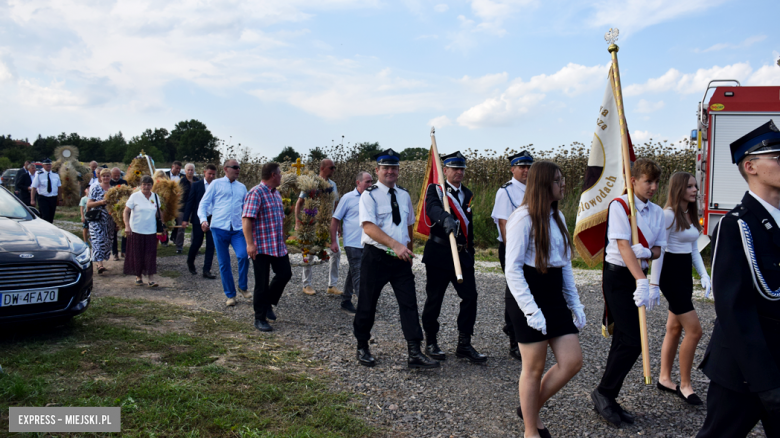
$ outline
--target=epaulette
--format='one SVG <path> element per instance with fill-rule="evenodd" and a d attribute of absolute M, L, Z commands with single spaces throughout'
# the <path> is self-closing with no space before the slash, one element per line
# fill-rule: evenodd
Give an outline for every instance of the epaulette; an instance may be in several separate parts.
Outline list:
<path fill-rule="evenodd" d="M 505 188 L 509 187 L 512 183 L 512 181 L 511 180 L 507 182 L 501 186 L 501 188 Z"/>
<path fill-rule="evenodd" d="M 371 185 L 373 186 L 368 187 L 366 190 L 370 192 L 371 191 L 377 188 L 379 186 L 375 185 Z"/>
<path fill-rule="evenodd" d="M 748 211 L 749 210 L 742 205 L 743 204 L 738 204 L 735 208 L 731 210 L 731 212 L 727 215 L 739 218 L 740 218 L 745 215 Z"/>
<path fill-rule="evenodd" d="M 408 190 L 398 185 L 394 186 L 397 188 L 408 192 Z"/>
<path fill-rule="evenodd" d="M 45 172 L 41 169 L 40 169 L 35 173 L 37 174 L 41 174 Z"/>

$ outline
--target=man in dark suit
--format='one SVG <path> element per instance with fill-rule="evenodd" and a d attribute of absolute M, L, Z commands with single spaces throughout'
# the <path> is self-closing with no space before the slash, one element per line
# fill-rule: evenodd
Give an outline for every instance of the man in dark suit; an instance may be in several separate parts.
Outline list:
<path fill-rule="evenodd" d="M 465 358 L 474 363 L 484 363 L 488 358 L 474 349 L 471 342 L 477 311 L 477 295 L 474 266 L 474 246 L 471 204 L 473 193 L 461 183 L 463 179 L 466 167 L 465 157 L 459 152 L 442 157 L 446 191 L 445 195 L 438 184 L 430 184 L 427 189 L 425 201 L 426 221 L 432 224 L 429 237 L 424 250 L 422 262 L 426 265 L 427 280 L 426 287 L 427 296 L 422 315 L 422 323 L 426 340 L 426 354 L 437 360 L 446 360 L 446 355 L 438 346 L 437 337 L 439 326 L 438 319 L 446 290 L 451 283 L 461 300 L 457 322 L 459 333 L 456 357 Z M 449 236 L 451 232 L 455 233 L 463 279 L 463 283 L 458 283 L 456 275 Z M 451 213 L 447 213 L 444 209 L 443 202 L 449 202 Z"/>
<path fill-rule="evenodd" d="M 192 183 L 189 192 L 185 206 L 182 224 L 182 230 L 186 228 L 189 223 L 196 224 L 192 228 L 192 233 L 191 244 L 188 255 L 187 264 L 189 270 L 193 275 L 197 274 L 194 262 L 201 246 L 205 235 L 206 243 L 206 250 L 203 271 L 203 277 L 211 279 L 217 278 L 211 273 L 211 269 L 215 248 L 212 233 L 207 231 L 205 234 L 200 225 L 203 221 L 198 218 L 197 212 L 202 198 L 206 191 L 208 185 L 212 183 L 216 177 L 217 167 L 212 164 L 208 164 L 205 169 L 203 179 Z M 210 224 L 211 217 L 206 218 Z"/>
<path fill-rule="evenodd" d="M 28 162 L 27 166 L 25 168 L 19 169 L 15 177 L 15 191 L 20 200 L 26 205 L 31 205 L 30 200 L 31 200 L 30 189 L 36 169 L 35 165 Z"/>
<path fill-rule="evenodd" d="M 697 437 L 746 437 L 760 419 L 767 437 L 780 437 L 780 209 L 780 130 L 770 121 L 731 144 L 732 159 L 748 183 L 749 189 L 741 203 L 722 218 L 715 231 L 712 274 L 712 283 L 717 317 L 708 347 L 700 367 L 710 379 L 707 400 L 707 417 Z"/>
<path fill-rule="evenodd" d="M 179 184 L 182 190 L 182 206 L 177 217 L 175 219 L 177 225 L 182 225 L 184 220 L 183 218 L 184 210 L 186 207 L 186 203 L 189 198 L 189 193 L 193 184 L 200 180 L 195 176 L 195 166 L 193 163 L 189 163 L 184 167 L 185 171 L 184 175 L 179 180 Z M 184 242 L 186 226 L 182 226 L 181 228 L 175 228 L 171 234 L 171 240 L 175 241 L 177 255 L 182 252 Z"/>

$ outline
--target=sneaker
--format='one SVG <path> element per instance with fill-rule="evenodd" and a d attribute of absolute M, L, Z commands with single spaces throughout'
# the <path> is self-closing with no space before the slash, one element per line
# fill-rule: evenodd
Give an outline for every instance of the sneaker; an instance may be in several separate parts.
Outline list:
<path fill-rule="evenodd" d="M 356 309 L 351 301 L 343 301 L 341 304 L 341 309 L 349 313 L 354 314 L 356 313 Z"/>
<path fill-rule="evenodd" d="M 236 305 L 236 301 L 235 298 L 228 298 L 226 302 L 226 306 L 234 306 Z"/>
<path fill-rule="evenodd" d="M 238 288 L 239 293 L 246 299 L 250 299 L 253 297 L 252 293 L 247 290 L 244 290 L 240 288 Z"/>
<path fill-rule="evenodd" d="M 327 290 L 327 293 L 333 295 L 341 295 L 344 293 L 341 291 L 333 286 L 329 286 Z"/>
<path fill-rule="evenodd" d="M 303 293 L 309 295 L 315 295 L 316 293 L 316 291 L 311 286 L 307 286 L 303 288 Z"/>

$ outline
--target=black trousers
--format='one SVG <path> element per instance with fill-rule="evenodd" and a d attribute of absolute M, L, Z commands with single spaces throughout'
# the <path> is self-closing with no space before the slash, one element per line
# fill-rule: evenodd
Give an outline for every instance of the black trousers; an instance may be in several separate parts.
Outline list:
<path fill-rule="evenodd" d="M 378 300 L 385 285 L 389 282 L 393 289 L 398 303 L 402 329 L 406 341 L 421 341 L 423 336 L 419 321 L 414 278 L 411 264 L 387 254 L 382 250 L 372 245 L 365 245 L 363 252 L 361 266 L 361 279 L 357 310 L 353 324 L 354 335 L 358 341 L 369 341 L 371 337 L 371 330 L 374 324 Z"/>
<path fill-rule="evenodd" d="M 514 328 L 512 322 L 510 318 L 508 309 L 505 304 L 504 316 L 505 320 L 505 325 L 503 328 L 504 333 L 509 336 L 510 340 L 515 341 L 514 336 Z M 506 247 L 504 242 L 501 242 L 499 246 L 499 258 L 502 272 L 505 272 L 505 267 L 506 263 L 505 259 Z M 507 284 L 505 288 L 505 296 L 512 296 Z"/>
<path fill-rule="evenodd" d="M 197 224 L 193 224 L 191 238 L 191 245 L 188 253 L 187 264 L 194 264 L 197 255 L 203 243 L 205 234 L 206 245 L 203 272 L 210 272 L 212 267 L 213 259 L 215 251 L 215 247 L 212 234 L 211 232 L 204 233 L 200 225 L 201 224 Z"/>
<path fill-rule="evenodd" d="M 112 248 L 112 253 L 114 256 L 118 255 L 119 245 L 119 233 L 118 229 L 113 231 Z M 124 254 L 126 253 L 126 248 L 127 238 L 123 236 L 121 239 L 121 253 Z"/>
<path fill-rule="evenodd" d="M 636 280 L 626 267 L 618 271 L 604 270 L 603 286 L 608 308 L 614 319 L 612 342 L 608 357 L 605 372 L 597 389 L 603 394 L 613 399 L 617 398 L 624 380 L 641 354 L 641 338 L 639 324 L 638 310 L 633 299 L 633 294 L 636 288 Z"/>
<path fill-rule="evenodd" d="M 265 320 L 267 310 L 272 305 L 277 305 L 286 285 L 292 277 L 292 273 L 288 255 L 280 257 L 276 257 L 264 254 L 257 254 L 253 262 L 255 277 L 255 285 L 253 299 L 253 305 L 256 319 L 261 319 Z M 270 278 L 270 270 L 273 269 L 274 275 L 273 279 Z"/>
<path fill-rule="evenodd" d="M 477 312 L 477 295 L 474 268 L 462 268 L 463 283 L 458 283 L 454 269 L 450 270 L 426 265 L 426 273 L 427 277 L 426 290 L 427 296 L 422 315 L 422 326 L 427 337 L 435 337 L 440 327 L 438 320 L 447 287 L 452 284 L 461 300 L 457 323 L 459 332 L 469 335 L 473 335 Z"/>
<path fill-rule="evenodd" d="M 40 195 L 37 195 L 36 202 L 42 218 L 48 222 L 53 223 L 57 205 L 57 196 L 48 197 Z"/>
<path fill-rule="evenodd" d="M 780 418 L 773 416 L 766 411 L 757 395 L 752 393 L 741 393 L 730 390 L 711 381 L 709 387 L 707 397 L 707 414 L 704 424 L 696 437 L 700 438 L 719 437 L 746 437 L 759 420 L 762 422 L 766 436 L 770 438 L 780 437 Z"/>

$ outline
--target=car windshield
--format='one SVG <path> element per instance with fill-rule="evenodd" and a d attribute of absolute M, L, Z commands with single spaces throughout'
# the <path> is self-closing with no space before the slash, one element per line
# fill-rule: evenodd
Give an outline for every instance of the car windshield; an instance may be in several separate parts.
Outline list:
<path fill-rule="evenodd" d="M 3 189 L 0 189 L 0 217 L 26 219 L 30 217 L 29 213 L 25 206 L 7 191 Z"/>

